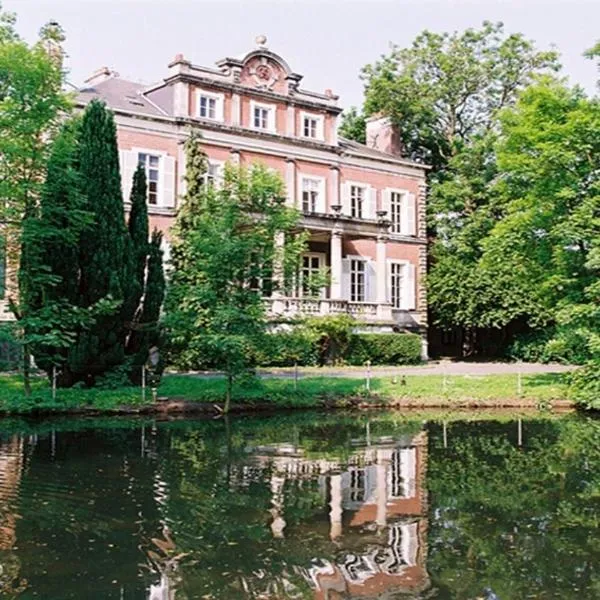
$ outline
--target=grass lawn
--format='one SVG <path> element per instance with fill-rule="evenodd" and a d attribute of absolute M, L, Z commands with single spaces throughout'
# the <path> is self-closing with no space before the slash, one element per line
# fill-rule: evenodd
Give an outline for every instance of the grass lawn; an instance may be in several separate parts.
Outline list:
<path fill-rule="evenodd" d="M 364 380 L 320 377 L 306 377 L 299 379 L 296 386 L 293 379 L 270 379 L 256 380 L 236 385 L 233 398 L 234 403 L 250 405 L 267 403 L 279 408 L 304 408 L 330 406 L 347 406 L 359 399 L 366 404 L 400 403 L 410 405 L 457 408 L 465 404 L 486 407 L 524 403 L 547 404 L 554 400 L 567 400 L 569 395 L 567 374 L 543 374 L 522 376 L 522 393 L 519 395 L 517 375 L 456 376 L 411 375 L 404 378 L 374 377 L 371 381 L 371 393 L 367 393 Z M 147 390 L 145 403 L 140 388 L 122 388 L 115 390 L 87 389 L 58 389 L 55 403 L 48 382 L 45 378 L 35 378 L 31 399 L 23 398 L 21 377 L 16 375 L 0 375 L 0 412 L 26 412 L 40 410 L 62 412 L 85 407 L 109 411 L 122 406 L 140 406 L 151 403 L 151 392 Z M 159 397 L 196 402 L 214 403 L 223 401 L 226 381 L 216 378 L 203 378 L 190 375 L 165 375 L 158 391 Z"/>

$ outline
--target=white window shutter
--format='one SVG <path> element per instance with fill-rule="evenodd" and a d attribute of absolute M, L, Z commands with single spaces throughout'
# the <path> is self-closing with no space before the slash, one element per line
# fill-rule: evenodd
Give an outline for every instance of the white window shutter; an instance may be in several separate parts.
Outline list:
<path fill-rule="evenodd" d="M 375 262 L 372 260 L 367 260 L 365 264 L 366 285 L 365 288 L 365 301 L 370 302 L 376 302 L 376 277 Z"/>
<path fill-rule="evenodd" d="M 367 219 L 376 219 L 376 215 L 377 209 L 376 207 L 377 203 L 377 190 L 371 186 L 367 186 L 365 191 L 366 193 L 366 215 L 365 215 Z"/>
<path fill-rule="evenodd" d="M 322 213 L 326 213 L 326 209 L 327 203 L 326 199 L 327 195 L 327 190 L 326 181 L 322 180 L 319 185 L 319 190 L 317 206 L 317 212 Z"/>
<path fill-rule="evenodd" d="M 346 258 L 342 260 L 342 265 L 341 288 L 341 293 L 342 299 L 346 300 L 350 300 L 350 259 Z"/>
<path fill-rule="evenodd" d="M 224 98 L 222 95 L 217 98 L 216 105 L 216 114 L 215 116 L 218 121 L 224 121 Z"/>
<path fill-rule="evenodd" d="M 175 158 L 168 156 L 164 156 L 162 159 L 162 168 L 161 173 L 163 181 L 162 188 L 162 200 L 161 205 L 164 207 L 171 208 L 175 207 Z"/>
<path fill-rule="evenodd" d="M 413 193 L 409 193 L 405 196 L 406 210 L 406 235 L 412 236 L 416 236 L 416 197 Z"/>
<path fill-rule="evenodd" d="M 350 190 L 350 186 L 348 183 L 344 183 L 342 187 L 342 214 L 346 216 L 350 216 L 351 214 Z"/>
<path fill-rule="evenodd" d="M 389 221 L 391 218 L 391 193 L 389 189 L 381 190 L 382 203 L 381 204 L 381 210 L 386 211 L 386 217 Z"/>
<path fill-rule="evenodd" d="M 407 263 L 404 269 L 402 296 L 402 308 L 405 310 L 416 310 L 416 290 L 415 267 L 412 263 Z"/>
<path fill-rule="evenodd" d="M 134 173 L 138 165 L 138 154 L 136 151 L 128 150 L 119 150 L 121 174 L 122 192 L 124 201 L 129 203 L 132 186 Z"/>

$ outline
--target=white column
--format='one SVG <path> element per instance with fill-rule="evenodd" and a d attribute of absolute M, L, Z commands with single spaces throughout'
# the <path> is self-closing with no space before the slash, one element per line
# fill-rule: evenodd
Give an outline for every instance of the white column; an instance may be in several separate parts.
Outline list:
<path fill-rule="evenodd" d="M 330 536 L 333 541 L 342 534 L 342 515 L 343 511 L 342 504 L 342 494 L 341 475 L 337 474 L 330 477 L 330 494 L 331 498 L 330 505 Z"/>
<path fill-rule="evenodd" d="M 296 130 L 295 107 L 292 105 L 288 105 L 287 110 L 287 114 L 286 133 L 288 136 L 295 137 L 296 135 Z"/>
<path fill-rule="evenodd" d="M 241 126 L 241 106 L 240 95 L 237 93 L 233 93 L 231 100 L 231 124 L 234 126 Z"/>
<path fill-rule="evenodd" d="M 178 81 L 173 84 L 173 112 L 175 116 L 182 116 L 186 117 L 190 116 L 189 97 L 189 88 L 188 84 L 182 81 Z"/>
<path fill-rule="evenodd" d="M 376 476 L 376 489 L 377 505 L 376 522 L 378 526 L 382 528 L 386 526 L 387 522 L 387 498 L 388 494 L 387 485 L 387 471 L 389 463 L 389 459 L 385 454 L 386 450 L 378 450 L 377 453 Z"/>
<path fill-rule="evenodd" d="M 288 158 L 286 161 L 286 180 L 287 202 L 288 206 L 292 207 L 296 207 L 296 165 L 293 159 Z"/>
<path fill-rule="evenodd" d="M 387 238 L 383 236 L 379 236 L 377 239 L 376 248 L 376 299 L 377 303 L 387 303 L 387 259 L 386 250 Z"/>
<path fill-rule="evenodd" d="M 336 165 L 330 167 L 329 190 L 329 206 L 337 205 L 341 205 L 340 198 L 339 167 Z M 329 210 L 326 212 L 330 213 L 333 211 Z"/>
<path fill-rule="evenodd" d="M 338 300 L 342 299 L 342 235 L 340 231 L 333 230 L 331 235 L 330 248 L 331 274 L 330 295 L 331 299 Z"/>

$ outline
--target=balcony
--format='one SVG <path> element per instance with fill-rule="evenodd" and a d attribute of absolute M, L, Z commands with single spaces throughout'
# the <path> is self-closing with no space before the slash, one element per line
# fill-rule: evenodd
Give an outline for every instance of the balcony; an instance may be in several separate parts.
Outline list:
<path fill-rule="evenodd" d="M 287 318 L 292 319 L 300 317 L 313 316 L 340 315 L 344 314 L 354 317 L 357 321 L 377 323 L 386 323 L 390 324 L 394 322 L 391 305 L 387 303 L 365 302 L 353 302 L 346 300 L 341 300 L 313 298 L 283 297 L 265 298 L 268 306 L 268 314 L 272 317 Z"/>

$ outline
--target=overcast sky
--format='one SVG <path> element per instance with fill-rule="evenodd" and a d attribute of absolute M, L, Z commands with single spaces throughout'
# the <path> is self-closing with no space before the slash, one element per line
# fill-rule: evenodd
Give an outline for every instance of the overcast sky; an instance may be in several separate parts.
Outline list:
<path fill-rule="evenodd" d="M 342 107 L 362 103 L 361 67 L 387 52 L 390 42 L 407 46 L 421 30 L 452 31 L 480 25 L 483 20 L 504 21 L 507 32 L 521 32 L 544 48 L 555 45 L 560 52 L 566 76 L 593 92 L 597 76 L 595 65 L 581 56 L 600 36 L 600 0 L 336 0 L 64 0 L 0 0 L 5 9 L 15 11 L 18 17 L 17 29 L 26 39 L 33 40 L 42 24 L 51 19 L 59 21 L 66 31 L 70 81 L 79 85 L 93 70 L 108 65 L 126 78 L 149 83 L 165 78 L 167 65 L 175 54 L 182 53 L 195 64 L 212 65 L 220 58 L 237 55 L 254 48 L 257 34 L 267 35 L 269 48 L 287 60 L 293 70 L 304 75 L 301 86 L 318 92 L 330 88 L 340 95 Z"/>

